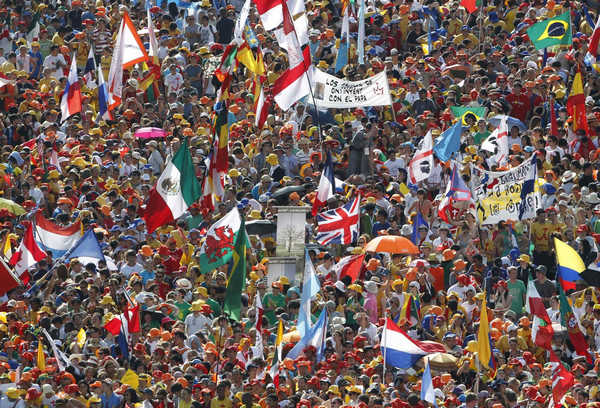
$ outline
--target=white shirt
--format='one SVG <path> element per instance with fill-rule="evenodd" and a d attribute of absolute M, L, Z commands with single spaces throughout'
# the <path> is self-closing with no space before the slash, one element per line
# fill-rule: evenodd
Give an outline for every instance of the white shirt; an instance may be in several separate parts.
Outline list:
<path fill-rule="evenodd" d="M 399 174 L 399 169 L 402 168 L 406 168 L 406 164 L 402 158 L 394 158 L 387 160 L 384 164 L 384 165 L 389 171 L 391 176 L 396 178 Z"/>
<path fill-rule="evenodd" d="M 49 55 L 44 59 L 43 68 L 44 70 L 50 68 L 54 70 L 51 74 L 51 76 L 57 79 L 61 79 L 66 76 L 64 72 L 62 67 L 58 67 L 56 64 L 60 62 L 66 66 L 66 62 L 64 58 L 61 54 L 55 56 Z"/>
<path fill-rule="evenodd" d="M 189 336 L 205 329 L 210 329 L 212 321 L 204 315 L 200 314 L 196 316 L 194 312 L 193 312 L 187 316 L 184 321 L 185 329 L 186 334 Z"/>
<path fill-rule="evenodd" d="M 139 274 L 144 270 L 143 266 L 138 263 L 137 263 L 132 266 L 130 266 L 130 265 L 126 263 L 121 266 L 120 271 L 126 278 L 129 278 L 133 273 L 137 273 Z"/>
<path fill-rule="evenodd" d="M 168 73 L 165 77 L 164 81 L 165 85 L 167 88 L 169 93 L 172 92 L 178 92 L 181 88 L 183 85 L 184 81 L 182 75 L 178 72 L 174 72 L 176 73 Z"/>
<path fill-rule="evenodd" d="M 475 293 L 475 289 L 472 285 L 464 286 L 460 287 L 458 282 L 449 288 L 447 293 L 455 292 L 459 295 L 461 299 L 465 299 L 466 297 L 466 292 L 470 289 L 474 291 Z"/>

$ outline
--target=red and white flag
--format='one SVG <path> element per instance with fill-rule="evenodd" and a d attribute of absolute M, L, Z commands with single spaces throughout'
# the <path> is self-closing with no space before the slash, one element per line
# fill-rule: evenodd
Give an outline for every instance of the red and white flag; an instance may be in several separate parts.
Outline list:
<path fill-rule="evenodd" d="M 123 15 L 118 33 L 116 39 L 107 83 L 108 91 L 109 110 L 113 109 L 121 103 L 122 90 L 123 86 L 123 70 L 133 66 L 138 63 L 143 62 L 148 60 L 148 55 L 134 25 L 126 11 Z"/>
<path fill-rule="evenodd" d="M 261 20 L 264 29 L 270 31 L 282 24 L 284 18 L 283 1 L 281 0 L 252 0 L 255 4 Z M 305 7 L 304 0 L 287 0 L 285 3 L 290 15 L 295 16 L 305 12 Z"/>
<path fill-rule="evenodd" d="M 410 181 L 413 185 L 414 184 L 427 179 L 431 174 L 434 166 L 433 151 L 433 141 L 431 131 L 428 131 L 424 137 L 420 149 L 416 151 L 414 157 L 409 163 L 408 170 Z"/>
<path fill-rule="evenodd" d="M 259 293 L 256 293 L 255 299 L 254 306 L 256 310 L 255 313 L 256 320 L 255 327 L 256 333 L 255 342 L 255 346 L 251 347 L 253 358 L 264 358 L 263 348 L 262 327 L 262 322 L 264 314 L 264 308 L 263 308 Z"/>
<path fill-rule="evenodd" d="M 14 267 L 15 272 L 18 277 L 21 278 L 24 272 L 36 265 L 40 260 L 44 259 L 47 255 L 38 245 L 34 238 L 33 229 L 33 225 L 29 224 L 24 236 L 17 250 L 13 254 L 10 260 L 10 265 Z"/>
<path fill-rule="evenodd" d="M 294 103 L 306 96 L 310 93 L 310 78 L 312 70 L 310 51 L 308 46 L 301 46 L 289 11 L 287 7 L 286 3 L 282 3 L 283 21 L 283 28 L 276 33 L 280 46 L 286 50 L 288 54 L 289 68 L 274 82 L 273 89 L 274 98 L 278 105 L 283 111 L 287 111 Z"/>
<path fill-rule="evenodd" d="M 337 274 L 338 280 L 340 280 L 345 276 L 350 276 L 352 282 L 356 281 L 360 275 L 365 255 L 366 254 L 359 254 L 357 255 L 353 255 L 347 256 L 341 259 L 338 263 L 333 266 L 332 270 Z"/>
<path fill-rule="evenodd" d="M 258 97 L 255 104 L 255 126 L 261 130 L 267 118 L 270 108 L 272 104 L 272 97 L 266 97 L 263 86 L 258 80 L 256 86 L 260 88 L 257 91 Z"/>
<path fill-rule="evenodd" d="M 599 53 L 600 37 L 600 14 L 596 23 L 594 30 L 590 38 L 588 46 L 588 51 L 592 56 L 597 57 Z"/>
<path fill-rule="evenodd" d="M 82 107 L 81 96 L 81 90 L 77 73 L 76 53 L 73 53 L 71 65 L 64 92 L 62 96 L 60 105 L 61 111 L 61 122 L 64 122 L 69 117 L 77 113 L 81 112 Z"/>
<path fill-rule="evenodd" d="M 564 396 L 574 384 L 574 377 L 572 373 L 565 368 L 554 352 L 555 351 L 550 350 L 550 363 L 552 367 L 552 399 L 554 405 L 550 404 L 549 406 L 559 407 Z"/>
<path fill-rule="evenodd" d="M 527 292 L 527 300 L 526 304 L 527 312 L 533 316 L 532 329 L 531 335 L 533 343 L 540 347 L 550 350 L 554 333 L 551 322 L 543 302 L 534 284 L 533 280 L 529 280 Z"/>
<path fill-rule="evenodd" d="M 0 296 L 2 296 L 9 291 L 20 285 L 20 281 L 16 275 L 12 272 L 10 267 L 6 264 L 2 258 L 0 258 Z"/>

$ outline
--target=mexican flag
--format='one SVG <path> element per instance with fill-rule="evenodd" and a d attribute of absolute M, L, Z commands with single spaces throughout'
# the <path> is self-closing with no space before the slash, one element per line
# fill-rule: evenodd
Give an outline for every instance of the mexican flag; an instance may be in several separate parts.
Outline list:
<path fill-rule="evenodd" d="M 202 192 L 200 184 L 197 180 L 186 138 L 179 149 L 173 157 L 167 164 L 156 185 L 150 192 L 149 198 L 144 211 L 143 217 L 146 223 L 148 232 L 151 233 L 160 226 L 171 222 L 183 215 L 192 204 L 201 197 Z"/>
<path fill-rule="evenodd" d="M 206 234 L 206 238 L 201 248 L 200 255 L 200 266 L 202 273 L 207 273 L 227 263 L 231 260 L 238 231 L 240 230 L 241 220 L 237 207 L 234 207 L 230 212 L 212 225 Z"/>

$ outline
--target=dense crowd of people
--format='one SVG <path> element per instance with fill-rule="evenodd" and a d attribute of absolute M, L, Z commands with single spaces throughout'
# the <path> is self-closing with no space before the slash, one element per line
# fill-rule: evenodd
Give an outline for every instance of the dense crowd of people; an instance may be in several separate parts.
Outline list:
<path fill-rule="evenodd" d="M 389 106 L 317 110 L 310 95 L 285 112 L 272 102 L 264 125 L 258 129 L 253 73 L 238 63 L 223 103 L 228 111 L 228 153 L 223 195 L 210 210 L 197 201 L 177 220 L 149 234 L 144 221 L 148 197 L 173 154 L 186 142 L 200 184 L 204 178 L 216 136 L 214 103 L 223 96 L 215 71 L 220 67 L 244 3 L 239 0 L 166 1 L 135 0 L 0 0 L 0 198 L 0 248 L 7 265 L 37 214 L 63 228 L 80 221 L 83 231 L 93 230 L 106 260 L 66 259 L 50 253 L 20 277 L 21 284 L 4 295 L 0 309 L 0 408 L 155 408 L 424 407 L 432 404 L 422 400 L 424 359 L 407 369 L 386 365 L 379 343 L 387 318 L 415 340 L 439 342 L 448 350 L 429 362 L 437 407 L 548 407 L 557 383 L 553 353 L 575 378 L 561 402 L 565 407 L 599 407 L 600 302 L 593 281 L 581 280 L 566 295 L 591 357 L 579 353 L 569 336 L 572 325 L 565 326 L 553 239 L 558 238 L 576 250 L 587 268 L 597 265 L 600 237 L 600 72 L 589 44 L 597 17 L 593 2 L 549 0 L 518 1 L 365 1 L 364 64 L 358 64 L 360 2 L 350 1 L 348 64 L 336 72 L 342 25 L 342 2 L 306 0 L 311 62 L 321 70 L 353 82 L 386 71 L 393 104 Z M 304 277 L 269 277 L 269 259 L 277 255 L 274 228 L 279 205 L 312 207 L 328 155 L 333 161 L 337 192 L 321 210 L 340 208 L 360 193 L 360 232 L 352 244 L 318 245 L 316 216 L 307 211 L 305 242 L 321 288 L 310 304 L 314 323 L 324 308 L 329 316 L 323 355 L 309 345 L 294 359 L 285 356 L 299 340 L 297 327 Z M 459 203 L 449 211 L 439 211 L 455 171 L 467 187 L 475 187 L 477 170 L 508 171 L 535 157 L 541 202 L 535 217 L 482 224 L 478 212 Z M 224 313 L 225 292 L 231 272 L 229 263 L 208 270 L 200 260 L 208 229 L 236 207 L 246 222 L 265 221 L 250 233 L 240 319 Z M 148 49 L 147 9 L 157 30 L 158 64 L 138 63 L 124 71 L 122 100 L 109 119 L 99 118 L 99 71 L 107 80 L 121 16 L 127 12 Z M 464 118 L 460 147 L 449 162 L 436 158 L 427 179 L 412 184 L 407 169 L 429 131 L 434 139 Z M 288 58 L 273 32 L 265 30 L 253 3 L 244 35 L 252 32 L 264 60 L 263 90 L 272 101 L 272 86 L 287 68 Z M 527 33 L 528 27 L 569 12 L 573 43 L 537 50 Z M 554 328 L 550 348 L 540 347 L 531 334 L 539 328 L 526 296 L 532 281 Z M 61 101 L 73 57 L 76 61 L 82 97 L 81 113 L 61 118 Z M 383 235 L 407 237 L 417 245 L 419 254 L 408 255 L 365 251 L 370 240 Z M 490 118 L 509 115 L 509 158 L 501 163 L 483 144 L 499 125 Z M 586 128 L 576 128 L 582 118 L 567 108 L 576 72 L 581 73 Z M 478 360 L 481 309 L 487 310 L 493 367 Z M 139 330 L 108 330 L 112 319 L 137 304 L 140 311 Z M 339 259 L 366 253 L 357 278 L 340 277 Z M 484 115 L 457 118 L 452 107 L 485 107 Z M 165 136 L 146 140 L 135 135 L 142 128 L 162 128 Z"/>

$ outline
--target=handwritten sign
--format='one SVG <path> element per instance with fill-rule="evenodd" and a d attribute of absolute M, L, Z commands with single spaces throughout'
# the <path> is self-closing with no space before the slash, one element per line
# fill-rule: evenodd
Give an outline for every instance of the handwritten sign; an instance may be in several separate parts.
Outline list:
<path fill-rule="evenodd" d="M 389 91 L 387 76 L 385 71 L 361 81 L 348 81 L 328 74 L 315 68 L 313 78 L 313 89 L 316 104 L 321 107 L 330 108 L 354 108 L 359 107 L 391 105 L 391 99 Z"/>

